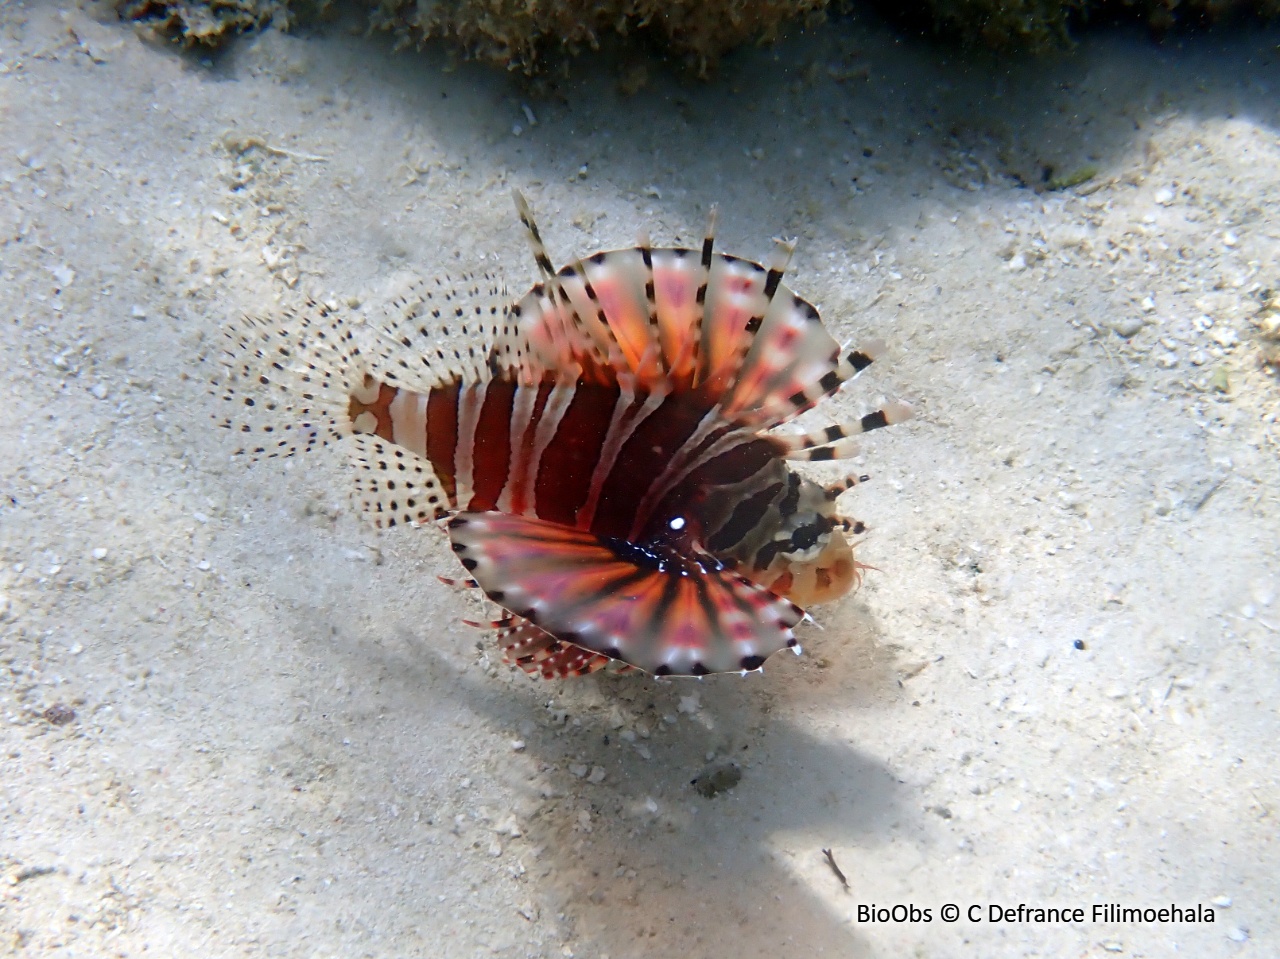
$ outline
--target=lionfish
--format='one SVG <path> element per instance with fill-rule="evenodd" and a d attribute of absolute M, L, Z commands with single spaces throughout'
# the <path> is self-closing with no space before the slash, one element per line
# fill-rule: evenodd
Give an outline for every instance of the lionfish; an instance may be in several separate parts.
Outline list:
<path fill-rule="evenodd" d="M 516 205 L 542 278 L 513 304 L 488 276 L 462 283 L 422 283 L 392 304 L 380 328 L 369 332 L 335 306 L 315 303 L 271 318 L 244 317 L 228 327 L 217 391 L 240 409 L 220 424 L 244 435 L 242 453 L 256 459 L 286 456 L 342 439 L 352 446 L 357 501 L 379 528 L 440 523 L 472 585 L 505 610 L 501 618 L 477 625 L 495 629 L 506 661 L 544 679 L 586 674 L 613 663 L 659 676 L 758 671 L 773 652 L 798 645 L 792 629 L 808 616 L 801 607 L 840 598 L 862 575 L 845 533 L 863 528 L 837 516 L 836 498 L 866 476 L 823 487 L 791 471 L 789 461 L 846 459 L 856 451 L 854 436 L 907 419 L 909 408 L 894 402 L 853 422 L 803 434 L 772 431 L 835 393 L 883 349 L 879 342 L 846 352 L 826 331 L 815 308 L 782 283 L 795 244 L 777 239 L 769 266 L 716 251 L 714 207 L 701 249 L 654 248 L 646 235 L 632 248 L 594 253 L 555 270 L 527 203 L 517 191 Z M 459 334 L 466 348 L 448 349 L 444 340 Z"/>

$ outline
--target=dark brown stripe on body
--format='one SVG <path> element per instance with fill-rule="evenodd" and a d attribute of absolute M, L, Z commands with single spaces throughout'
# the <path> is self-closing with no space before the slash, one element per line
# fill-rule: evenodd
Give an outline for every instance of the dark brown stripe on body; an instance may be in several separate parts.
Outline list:
<path fill-rule="evenodd" d="M 599 535 L 626 537 L 630 532 L 639 506 L 645 495 L 670 462 L 673 456 L 695 431 L 710 407 L 687 394 L 673 394 L 664 400 L 661 406 L 635 428 L 634 432 L 623 445 L 615 462 L 604 482 L 591 530 Z"/>
<path fill-rule="evenodd" d="M 461 381 L 454 381 L 431 390 L 428 397 L 427 412 L 427 457 L 451 503 L 456 504 L 456 479 L 455 452 L 457 444 L 458 410 Z"/>
<path fill-rule="evenodd" d="M 578 510 L 586 500 L 591 477 L 600 453 L 618 395 L 618 387 L 579 382 L 573 399 L 566 410 L 555 435 L 544 452 L 538 466 L 535 486 L 537 514 L 541 519 L 573 525 Z"/>
<path fill-rule="evenodd" d="M 726 495 L 722 488 L 737 486 L 770 467 L 777 458 L 777 451 L 768 438 L 761 437 L 747 440 L 720 454 L 696 469 L 658 503 L 651 518 L 655 531 L 671 516 L 691 516 L 697 522 L 700 498 Z"/>
<path fill-rule="evenodd" d="M 534 387 L 522 386 L 518 389 L 536 389 L 536 394 L 529 422 L 524 433 L 517 442 L 512 454 L 512 462 L 510 479 L 513 484 L 511 500 L 511 511 L 516 514 L 523 514 L 533 493 L 533 484 L 526 481 L 528 474 L 529 460 L 532 456 L 538 426 L 543 415 L 553 384 L 548 382 Z M 536 483 L 536 474 L 533 479 Z"/>
<path fill-rule="evenodd" d="M 707 548 L 716 553 L 730 552 L 758 527 L 762 521 L 769 507 L 782 492 L 783 486 L 779 483 L 770 486 L 739 502 L 729 517 L 707 540 Z"/>
<path fill-rule="evenodd" d="M 476 428 L 472 451 L 473 467 L 473 495 L 471 501 L 465 508 L 472 511 L 485 511 L 493 509 L 507 480 L 511 460 L 510 439 L 511 419 L 516 385 L 511 381 L 494 380 L 489 382 Z"/>

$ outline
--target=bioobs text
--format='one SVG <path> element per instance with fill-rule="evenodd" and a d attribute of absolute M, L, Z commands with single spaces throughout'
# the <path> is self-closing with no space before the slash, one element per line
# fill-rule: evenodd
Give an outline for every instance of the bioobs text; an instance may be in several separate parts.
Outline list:
<path fill-rule="evenodd" d="M 905 923 L 927 923 L 933 920 L 931 909 L 918 907 L 912 903 L 895 905 L 891 907 L 880 907 L 873 903 L 857 905 L 856 921 L 860 923 Z"/>

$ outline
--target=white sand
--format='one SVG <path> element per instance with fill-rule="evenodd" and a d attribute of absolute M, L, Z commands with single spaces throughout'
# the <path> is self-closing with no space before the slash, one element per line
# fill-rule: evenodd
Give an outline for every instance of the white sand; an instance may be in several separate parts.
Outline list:
<path fill-rule="evenodd" d="M 1280 385 L 1261 368 L 1260 289 L 1280 286 L 1280 33 L 1203 37 L 1159 48 L 1140 35 L 1100 36 L 1054 62 L 967 65 L 855 23 L 732 60 L 712 87 L 653 76 L 639 96 L 620 99 L 607 62 L 535 100 L 503 76 L 347 35 L 247 37 L 209 67 L 78 10 L 8 2 L 0 6 L 0 354 L 7 411 L 0 424 L 0 953 L 79 956 L 646 956 L 1277 955 L 1280 945 L 1277 631 L 1280 627 Z M 507 196 L 514 185 L 532 197 L 554 256 L 629 244 L 643 227 L 661 244 L 696 239 L 710 203 L 721 203 L 721 248 L 760 258 L 777 232 L 800 236 L 791 284 L 816 300 L 839 338 L 886 338 L 891 353 L 826 412 L 850 416 L 886 395 L 914 403 L 917 421 L 869 438 L 857 468 L 875 476 L 845 507 L 871 526 L 859 557 L 879 568 L 859 594 L 818 612 L 801 657 L 778 656 L 761 676 L 663 684 L 623 676 L 544 685 L 502 667 L 488 638 L 458 623 L 480 605 L 435 580 L 457 569 L 436 530 L 376 534 L 350 507 L 344 457 L 330 451 L 285 465 L 232 463 L 196 360 L 227 316 L 320 294 L 377 306 L 404 275 L 496 269 L 515 294 L 535 277 Z M 943 903 L 1057 906 L 1206 904 L 1214 924 L 941 922 Z M 688 786 L 710 756 L 739 761 L 742 783 L 710 800 Z M 857 924 L 856 908 L 874 903 L 931 909 L 929 924 Z M 1098 166 L 1081 189 L 1035 193 L 1047 163 L 1061 176 Z M 844 892 L 819 851 L 829 846 L 852 886 Z M 43 717 L 59 703 L 76 711 L 65 725 Z"/>

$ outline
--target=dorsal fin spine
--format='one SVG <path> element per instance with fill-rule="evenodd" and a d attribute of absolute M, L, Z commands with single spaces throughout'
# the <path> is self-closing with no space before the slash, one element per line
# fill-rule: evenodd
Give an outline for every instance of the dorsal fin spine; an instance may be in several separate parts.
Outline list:
<path fill-rule="evenodd" d="M 695 301 L 695 323 L 691 338 L 693 379 L 691 384 L 696 387 L 705 373 L 703 369 L 703 338 L 707 315 L 707 294 L 714 253 L 714 243 L 718 214 L 718 206 L 712 205 L 709 211 L 706 230 L 701 252 L 699 280 Z"/>
<path fill-rule="evenodd" d="M 595 311 L 597 324 L 604 332 L 604 343 L 597 343 L 598 348 L 603 349 L 605 362 L 619 374 L 632 372 L 611 325 L 601 305 L 597 294 L 586 271 L 585 265 L 581 259 L 576 259 L 573 268 L 583 285 L 583 290 Z M 566 306 L 572 310 L 571 305 L 566 294 Z M 592 334 L 592 340 L 598 340 L 596 336 Z"/>
<path fill-rule="evenodd" d="M 644 267 L 644 282 L 647 316 L 648 344 L 637 365 L 637 371 L 643 374 L 647 372 L 648 365 L 653 362 L 660 373 L 668 373 L 672 367 L 667 363 L 662 349 L 661 330 L 658 318 L 656 295 L 656 282 L 653 261 L 651 238 L 647 232 L 641 231 L 637 245 Z"/>
<path fill-rule="evenodd" d="M 579 342 L 570 345 L 570 349 L 586 347 L 590 348 L 589 339 L 579 325 L 579 319 L 569 306 L 560 279 L 548 254 L 529 203 L 520 190 L 513 190 L 513 197 L 520 220 L 525 229 L 527 238 L 536 263 L 543 278 L 542 296 L 551 306 L 552 312 L 561 318 L 560 327 L 565 334 L 570 334 L 570 327 L 565 327 L 559 306 L 565 305 L 568 310 L 573 333 L 578 334 Z"/>

